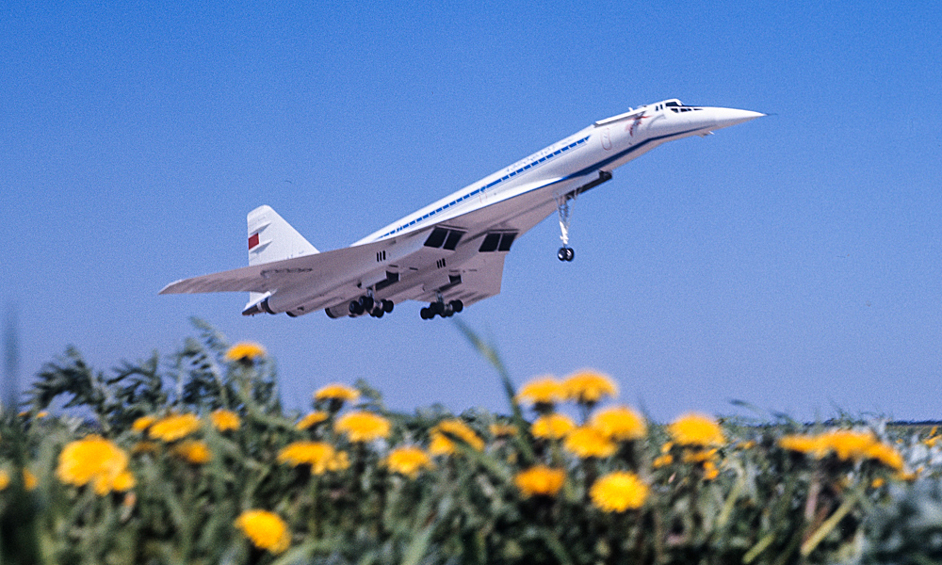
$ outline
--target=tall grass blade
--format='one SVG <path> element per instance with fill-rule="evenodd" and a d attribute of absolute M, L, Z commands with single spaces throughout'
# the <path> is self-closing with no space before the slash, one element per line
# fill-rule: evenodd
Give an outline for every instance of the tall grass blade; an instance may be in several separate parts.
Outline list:
<path fill-rule="evenodd" d="M 496 348 L 487 343 L 475 332 L 461 320 L 455 320 L 455 324 L 470 343 L 496 370 L 500 378 L 512 412 L 512 421 L 518 430 L 517 443 L 528 462 L 534 459 L 533 450 L 529 443 L 523 440 L 528 427 L 519 404 L 516 399 L 516 391 L 505 365 L 503 363 Z"/>

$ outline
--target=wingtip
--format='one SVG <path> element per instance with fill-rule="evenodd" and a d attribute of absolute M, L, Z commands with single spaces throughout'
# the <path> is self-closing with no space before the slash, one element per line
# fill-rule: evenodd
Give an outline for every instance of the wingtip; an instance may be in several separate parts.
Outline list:
<path fill-rule="evenodd" d="M 172 294 L 176 293 L 173 287 L 179 284 L 183 280 L 178 280 L 168 284 L 159 291 L 158 295 Z"/>

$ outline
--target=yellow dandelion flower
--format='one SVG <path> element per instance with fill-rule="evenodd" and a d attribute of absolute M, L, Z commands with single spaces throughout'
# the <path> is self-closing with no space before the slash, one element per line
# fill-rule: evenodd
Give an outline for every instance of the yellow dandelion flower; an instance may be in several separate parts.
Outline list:
<path fill-rule="evenodd" d="M 32 491 L 36 489 L 38 485 L 38 478 L 33 472 L 28 469 L 23 469 L 23 484 L 26 491 Z"/>
<path fill-rule="evenodd" d="M 828 449 L 826 445 L 816 436 L 800 434 L 782 436 L 778 441 L 778 445 L 784 449 L 814 456 L 816 458 L 820 458 L 827 454 Z"/>
<path fill-rule="evenodd" d="M 148 441 L 139 441 L 134 444 L 131 449 L 131 453 L 135 455 L 149 453 L 156 453 L 158 445 L 154 442 Z"/>
<path fill-rule="evenodd" d="M 598 479 L 590 489 L 590 496 L 594 506 L 607 513 L 616 512 L 622 512 L 627 510 L 640 508 L 647 499 L 650 489 L 636 474 L 629 472 L 613 472 Z"/>
<path fill-rule="evenodd" d="M 665 454 L 657 457 L 652 461 L 652 467 L 656 469 L 664 467 L 673 464 L 673 456 L 669 454 Z"/>
<path fill-rule="evenodd" d="M 221 432 L 232 430 L 237 430 L 241 425 L 241 421 L 239 417 L 236 413 L 229 410 L 221 409 L 213 411 L 210 415 L 210 420 L 215 429 Z"/>
<path fill-rule="evenodd" d="M 303 430 L 311 428 L 318 424 L 327 420 L 329 416 L 326 412 L 316 411 L 308 414 L 301 419 L 295 426 L 296 429 Z"/>
<path fill-rule="evenodd" d="M 315 401 L 326 400 L 334 400 L 344 402 L 354 402 L 359 399 L 361 393 L 358 389 L 339 383 L 331 383 L 318 390 L 314 395 Z"/>
<path fill-rule="evenodd" d="M 614 442 L 599 431 L 589 426 L 581 426 L 569 433 L 564 442 L 564 448 L 568 451 L 581 458 L 598 457 L 609 457 L 615 453 L 617 446 Z"/>
<path fill-rule="evenodd" d="M 452 419 L 440 422 L 436 427 L 439 432 L 453 436 L 468 444 L 474 449 L 478 451 L 483 451 L 486 443 L 478 436 L 476 432 L 463 421 L 459 419 Z"/>
<path fill-rule="evenodd" d="M 277 457 L 277 462 L 288 464 L 294 467 L 302 465 L 311 465 L 311 474 L 318 475 L 337 469 L 331 467 L 341 464 L 337 460 L 338 454 L 333 446 L 325 442 L 299 441 L 292 443 L 281 449 Z"/>
<path fill-rule="evenodd" d="M 344 451 L 338 451 L 332 459 L 327 462 L 327 470 L 334 472 L 342 471 L 350 467 L 348 454 Z"/>
<path fill-rule="evenodd" d="M 368 442 L 389 436 L 391 428 L 390 422 L 386 418 L 370 412 L 360 411 L 348 413 L 338 419 L 334 427 L 335 431 L 346 435 L 349 440 L 355 442 Z"/>
<path fill-rule="evenodd" d="M 668 426 L 668 432 L 675 443 L 686 446 L 709 446 L 724 445 L 726 440 L 719 424 L 711 416 L 693 413 L 689 413 L 679 418 Z"/>
<path fill-rule="evenodd" d="M 152 424 L 149 430 L 149 438 L 156 439 L 166 442 L 172 442 L 183 438 L 193 433 L 199 429 L 200 423 L 198 416 L 189 414 L 176 414 L 165 417 Z"/>
<path fill-rule="evenodd" d="M 433 455 L 451 455 L 455 453 L 455 444 L 442 434 L 433 432 L 431 435 L 431 439 L 429 447 L 429 452 Z"/>
<path fill-rule="evenodd" d="M 839 459 L 844 460 L 859 460 L 865 458 L 868 452 L 876 443 L 876 438 L 871 432 L 856 432 L 848 430 L 833 430 L 820 435 L 819 438 L 828 449 L 836 454 Z"/>
<path fill-rule="evenodd" d="M 112 484 L 112 490 L 119 492 L 124 492 L 129 490 L 135 486 L 136 482 L 133 475 L 128 471 L 124 471 L 115 478 Z M 105 493 L 99 492 L 99 494 L 107 494 Z M 98 490 L 96 486 L 96 493 Z"/>
<path fill-rule="evenodd" d="M 392 450 L 385 459 L 384 464 L 392 471 L 404 475 L 414 479 L 422 469 L 434 469 L 434 465 L 426 452 L 420 448 L 412 446 L 404 446 Z"/>
<path fill-rule="evenodd" d="M 132 425 L 132 430 L 136 432 L 142 432 L 148 429 L 153 423 L 157 421 L 157 417 L 150 415 L 140 417 L 135 420 Z"/>
<path fill-rule="evenodd" d="M 695 450 L 684 450 L 682 461 L 685 463 L 703 463 L 715 460 L 718 452 L 717 448 L 709 450 L 703 450 L 699 451 Z"/>
<path fill-rule="evenodd" d="M 518 431 L 517 427 L 512 424 L 500 423 L 490 424 L 489 429 L 490 433 L 495 437 L 513 437 L 517 435 Z"/>
<path fill-rule="evenodd" d="M 128 455 L 109 440 L 96 436 L 91 436 L 68 443 L 60 454 L 56 474 L 60 481 L 77 486 L 82 486 L 91 483 L 97 494 L 104 495 L 114 490 L 125 490 L 133 485 L 133 479 L 127 471 Z"/>
<path fill-rule="evenodd" d="M 172 452 L 175 455 L 193 464 L 204 464 L 208 462 L 212 459 L 212 454 L 205 442 L 193 440 L 188 440 L 182 442 L 175 446 Z"/>
<path fill-rule="evenodd" d="M 556 413 L 549 413 L 538 418 L 532 423 L 531 432 L 534 437 L 545 439 L 562 439 L 577 426 L 572 419 L 567 416 Z"/>
<path fill-rule="evenodd" d="M 892 446 L 881 442 L 877 442 L 866 450 L 866 458 L 870 459 L 874 459 L 886 466 L 898 472 L 902 471 L 905 464 L 902 455 Z"/>
<path fill-rule="evenodd" d="M 594 413 L 590 421 L 590 425 L 611 439 L 618 441 L 629 441 L 643 438 L 647 432 L 646 421 L 642 416 L 630 408 L 622 406 L 617 406 L 604 409 Z"/>
<path fill-rule="evenodd" d="M 474 449 L 478 451 L 482 451 L 485 445 L 484 441 L 468 426 L 462 420 L 455 418 L 453 419 L 445 420 L 436 425 L 430 432 L 431 437 L 430 452 L 435 455 L 451 454 L 455 452 L 455 446 L 453 437 L 469 445 Z"/>
<path fill-rule="evenodd" d="M 707 480 L 714 480 L 718 476 L 719 472 L 715 465 L 714 461 L 707 461 L 703 463 L 704 479 Z"/>
<path fill-rule="evenodd" d="M 611 378 L 601 373 L 589 370 L 583 370 L 574 373 L 565 379 L 563 385 L 567 399 L 586 404 L 595 404 L 605 396 L 613 397 L 618 394 L 617 386 Z"/>
<path fill-rule="evenodd" d="M 562 382 L 551 376 L 544 376 L 529 381 L 522 386 L 515 397 L 516 401 L 523 404 L 546 405 L 551 405 L 566 400 L 566 392 Z"/>
<path fill-rule="evenodd" d="M 255 509 L 242 512 L 235 522 L 235 526 L 248 538 L 255 547 L 277 554 L 284 552 L 290 545 L 290 533 L 286 524 L 277 514 L 268 511 Z"/>
<path fill-rule="evenodd" d="M 250 342 L 241 342 L 234 345 L 228 349 L 225 355 L 225 360 L 230 361 L 251 362 L 266 355 L 265 348 L 256 343 Z"/>
<path fill-rule="evenodd" d="M 34 473 L 27 469 L 24 469 L 22 474 L 23 486 L 26 491 L 32 491 L 36 489 L 38 485 L 38 479 Z M 0 469 L 0 491 L 4 490 L 9 487 L 11 480 L 9 473 L 5 469 Z"/>
<path fill-rule="evenodd" d="M 942 441 L 942 437 L 936 435 L 938 430 L 938 426 L 933 426 L 930 431 L 927 437 L 923 442 L 929 447 L 933 447 Z"/>
<path fill-rule="evenodd" d="M 527 498 L 531 496 L 541 496 L 554 497 L 562 487 L 565 480 L 566 474 L 563 469 L 556 469 L 541 465 L 523 471 L 516 474 L 515 479 L 515 484 L 523 497 Z"/>

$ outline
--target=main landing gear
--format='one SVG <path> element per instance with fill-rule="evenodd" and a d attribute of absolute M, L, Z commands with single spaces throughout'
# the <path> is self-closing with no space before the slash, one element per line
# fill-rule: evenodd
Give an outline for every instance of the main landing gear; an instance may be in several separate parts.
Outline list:
<path fill-rule="evenodd" d="M 561 234 L 561 239 L 563 244 L 558 251 L 557 257 L 560 261 L 567 262 L 571 262 L 574 258 L 574 250 L 568 246 L 569 240 L 569 231 L 571 212 L 569 201 L 575 199 L 575 193 L 571 193 L 557 198 L 558 211 Z"/>
<path fill-rule="evenodd" d="M 394 307 L 394 303 L 385 299 L 378 301 L 374 299 L 372 295 L 365 295 L 356 300 L 351 301 L 349 305 L 349 313 L 352 318 L 367 313 L 371 316 L 377 318 L 382 318 L 384 314 L 393 312 Z"/>
<path fill-rule="evenodd" d="M 452 300 L 446 304 L 440 297 L 438 301 L 430 303 L 428 307 L 423 307 L 420 311 L 420 315 L 423 320 L 428 320 L 432 319 L 437 315 L 443 318 L 451 317 L 453 314 L 460 313 L 463 309 L 463 304 L 461 300 Z"/>

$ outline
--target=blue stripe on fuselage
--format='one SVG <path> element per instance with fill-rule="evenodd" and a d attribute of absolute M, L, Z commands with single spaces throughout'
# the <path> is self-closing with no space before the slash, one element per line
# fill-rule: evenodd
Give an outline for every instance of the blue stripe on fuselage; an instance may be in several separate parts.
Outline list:
<path fill-rule="evenodd" d="M 636 145 L 630 147 L 605 159 L 567 176 L 560 180 L 563 181 L 587 175 L 599 170 L 609 164 L 619 160 L 651 143 L 665 140 L 672 137 L 687 135 L 706 128 L 696 128 L 694 129 L 662 136 L 650 138 Z"/>
<path fill-rule="evenodd" d="M 576 172 L 559 179 L 549 181 L 524 192 L 519 195 L 542 189 L 555 184 L 590 174 L 652 143 L 665 140 L 672 137 L 688 135 L 704 128 L 697 128 L 690 130 L 684 131 L 648 139 Z M 449 203 L 442 208 L 432 212 L 421 218 L 405 223 L 373 240 L 373 242 L 395 234 L 404 230 L 418 222 L 425 220 L 469 197 L 491 188 L 516 174 L 520 173 L 538 163 L 540 159 L 535 159 L 533 162 L 502 178 L 496 180 L 487 185 L 477 189 Z M 547 156 L 546 160 L 550 158 L 584 143 L 592 136 L 589 135 Z M 486 207 L 497 202 L 483 206 Z"/>

